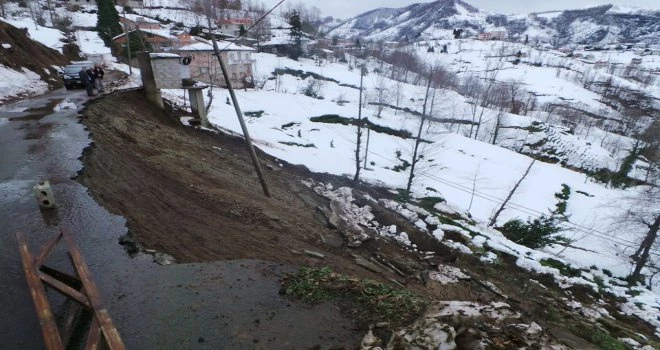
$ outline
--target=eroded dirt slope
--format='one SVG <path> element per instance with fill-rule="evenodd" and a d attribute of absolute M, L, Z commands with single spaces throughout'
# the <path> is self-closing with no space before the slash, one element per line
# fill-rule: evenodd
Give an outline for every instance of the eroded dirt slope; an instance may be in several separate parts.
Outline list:
<path fill-rule="evenodd" d="M 59 52 L 49 48 L 38 42 L 31 39 L 26 30 L 15 27 L 5 22 L 0 21 L 0 43 L 5 44 L 5 47 L 0 47 L 0 64 L 19 71 L 23 68 L 30 70 L 38 75 L 52 88 L 57 88 L 62 87 L 62 83 L 57 71 L 53 66 L 65 66 L 69 60 Z"/>
<path fill-rule="evenodd" d="M 82 122 L 89 128 L 94 143 L 84 154 L 84 170 L 78 178 L 103 206 L 127 219 L 129 230 L 141 246 L 170 254 L 180 262 L 199 262 L 235 259 L 256 259 L 299 266 L 331 266 L 335 271 L 357 277 L 398 283 L 433 300 L 456 300 L 480 303 L 503 301 L 521 315 L 520 322 L 542 324 L 547 342 L 559 342 L 571 348 L 584 349 L 595 348 L 589 343 L 591 323 L 566 305 L 567 295 L 590 304 L 600 299 L 590 291 L 573 290 L 565 291 L 555 285 L 551 278 L 519 270 L 514 259 L 505 255 L 498 264 L 484 264 L 473 256 L 453 253 L 443 244 L 418 230 L 411 223 L 373 203 L 369 203 L 378 223 L 402 228 L 421 252 L 435 252 L 432 258 L 405 249 L 398 243 L 377 237 L 366 240 L 358 247 L 350 247 L 343 234 L 330 226 L 324 213 L 331 204 L 300 182 L 311 179 L 321 182 L 333 182 L 336 186 L 349 185 L 348 180 L 324 174 L 314 174 L 301 167 L 286 164 L 260 152 L 272 198 L 264 197 L 242 139 L 186 127 L 166 112 L 157 110 L 137 90 L 112 93 L 89 103 L 82 116 Z M 457 266 L 471 274 L 470 278 L 451 285 L 429 282 L 424 276 L 441 264 Z M 654 332 L 647 324 L 618 315 L 616 322 L 609 322 L 613 333 L 622 336 L 640 332 L 650 335 Z M 375 257 L 384 257 L 394 269 L 382 268 L 377 271 L 356 262 L 356 257 L 372 262 Z M 501 337 L 504 348 L 519 336 L 520 330 L 509 333 L 500 330 L 496 338 Z M 393 196 L 383 189 L 361 187 L 362 192 L 374 198 Z M 392 319 L 379 334 L 384 340 L 402 323 Z M 322 253 L 323 259 L 306 254 L 305 250 Z M 614 301 L 607 309 L 617 313 Z M 458 323 L 456 329 L 474 326 Z M 492 282 L 500 292 L 487 285 Z M 366 324 L 359 324 L 360 329 L 366 330 Z"/>
<path fill-rule="evenodd" d="M 265 173 L 272 197 L 265 198 L 242 140 L 188 128 L 172 120 L 146 102 L 139 91 L 114 94 L 90 103 L 83 116 L 83 123 L 90 128 L 94 144 L 85 154 L 85 169 L 79 180 L 90 188 L 99 201 L 110 210 L 127 218 L 129 228 L 141 246 L 172 254 L 180 262 L 197 262 L 219 260 L 252 258 L 292 264 L 312 264 L 318 261 L 291 251 L 316 250 L 323 249 L 325 263 L 353 269 L 353 264 L 342 262 L 353 258 L 343 249 L 321 243 L 321 237 L 342 241 L 340 233 L 328 227 L 325 217 L 316 209 L 326 202 L 300 182 L 308 173 L 303 169 L 291 166 L 280 167 L 277 161 L 261 153 Z M 399 251 L 397 247 L 381 247 Z"/>

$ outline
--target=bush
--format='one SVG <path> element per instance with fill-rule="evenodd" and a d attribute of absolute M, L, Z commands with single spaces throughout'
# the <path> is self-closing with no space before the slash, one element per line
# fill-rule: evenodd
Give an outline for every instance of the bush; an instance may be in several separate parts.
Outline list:
<path fill-rule="evenodd" d="M 556 218 L 544 215 L 536 219 L 529 219 L 525 222 L 519 219 L 510 220 L 499 228 L 506 238 L 514 242 L 528 247 L 534 249 L 540 248 L 549 245 L 560 243 L 566 244 L 572 242 L 567 238 L 557 234 L 562 231 L 560 226 L 560 221 Z"/>
<path fill-rule="evenodd" d="M 309 97 L 318 98 L 320 97 L 320 91 L 322 87 L 322 85 L 320 81 L 313 78 L 312 78 L 307 81 L 307 83 L 302 88 L 301 86 L 300 92 Z"/>
<path fill-rule="evenodd" d="M 558 269 L 562 275 L 570 277 L 581 277 L 582 271 L 578 269 L 572 267 L 558 260 L 550 258 L 540 259 L 540 265 Z M 600 281 L 602 284 L 602 277 Z"/>
<path fill-rule="evenodd" d="M 73 24 L 72 20 L 70 17 L 66 17 L 54 16 L 53 19 L 53 26 L 57 29 L 67 34 L 71 33 L 72 24 Z"/>

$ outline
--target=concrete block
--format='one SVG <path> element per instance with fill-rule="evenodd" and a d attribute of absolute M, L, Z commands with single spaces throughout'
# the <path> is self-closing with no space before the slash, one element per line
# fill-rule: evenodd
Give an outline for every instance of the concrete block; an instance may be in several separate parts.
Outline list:
<path fill-rule="evenodd" d="M 34 186 L 34 192 L 40 208 L 45 209 L 50 209 L 55 208 L 55 201 L 52 189 L 50 184 L 48 180 L 40 182 Z"/>

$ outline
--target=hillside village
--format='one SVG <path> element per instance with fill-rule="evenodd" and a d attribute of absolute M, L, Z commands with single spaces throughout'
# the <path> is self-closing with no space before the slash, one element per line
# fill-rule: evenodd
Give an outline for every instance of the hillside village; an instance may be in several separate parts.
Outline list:
<path fill-rule="evenodd" d="M 350 300 L 357 278 L 392 284 L 422 298 L 382 295 L 365 298 L 406 306 L 397 318 L 380 309 L 361 315 L 345 305 L 338 308 L 354 318 L 359 340 L 346 348 L 377 349 L 447 348 L 660 349 L 660 296 L 658 292 L 660 207 L 660 45 L 657 25 L 639 26 L 635 34 L 621 29 L 630 23 L 644 24 L 660 12 L 608 5 L 589 9 L 518 15 L 485 13 L 460 0 L 443 0 L 396 9 L 377 9 L 350 19 L 323 18 L 316 7 L 287 3 L 274 10 L 248 1 L 223 1 L 210 8 L 204 1 L 162 0 L 120 0 L 111 5 L 111 24 L 100 24 L 108 6 L 81 1 L 0 1 L 0 19 L 7 28 L 0 38 L 0 101 L 5 103 L 28 98 L 62 87 L 57 73 L 69 61 L 88 60 L 102 65 L 116 77 L 111 91 L 88 103 L 81 118 L 95 146 L 83 156 L 80 181 L 103 207 L 126 218 L 129 234 L 121 240 L 137 256 L 165 253 L 177 264 L 243 259 L 261 259 L 303 268 L 281 279 L 283 297 L 304 302 Z M 176 54 L 185 64 L 182 77 L 203 85 L 208 114 L 199 121 L 185 88 L 161 90 L 168 113 L 189 139 L 161 120 L 137 94 L 142 85 L 137 52 Z M 223 163 L 241 168 L 250 163 L 246 155 L 229 157 L 223 152 L 238 152 L 245 129 L 234 113 L 239 106 L 256 147 L 279 196 L 291 201 L 278 206 L 260 197 L 254 174 L 236 172 L 232 178 L 209 179 L 223 172 Z M 227 248 L 216 246 L 195 221 L 144 203 L 169 187 L 191 191 L 189 202 L 165 203 L 164 207 L 214 207 L 205 211 L 232 239 Z M 262 231 L 301 234 L 301 247 L 287 239 L 256 237 Z M 37 51 L 59 56 L 58 60 L 43 58 L 38 66 L 19 63 Z M 236 187 L 249 192 L 242 198 L 224 187 L 223 181 L 248 181 Z M 28 53 L 19 34 L 42 46 Z M 236 98 L 231 94 L 217 58 L 223 61 Z M 125 105 L 125 116 L 114 116 L 111 103 Z M 246 247 L 265 245 L 252 255 Z M 146 192 L 139 197 L 130 184 Z M 148 130 L 160 130 L 162 141 Z M 181 143 L 191 152 L 171 146 Z M 295 215 L 285 214 L 287 203 Z M 609 27 L 599 21 L 610 17 Z"/>

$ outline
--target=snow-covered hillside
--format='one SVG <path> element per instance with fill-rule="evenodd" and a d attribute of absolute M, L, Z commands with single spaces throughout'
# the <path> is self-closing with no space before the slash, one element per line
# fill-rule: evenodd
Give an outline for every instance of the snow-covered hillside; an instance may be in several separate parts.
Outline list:
<path fill-rule="evenodd" d="M 294 61 L 268 54 L 257 54 L 257 69 L 261 77 L 270 77 L 263 90 L 238 92 L 239 101 L 248 118 L 248 124 L 257 145 L 268 152 L 288 162 L 305 165 L 314 171 L 349 175 L 355 172 L 355 126 L 311 121 L 312 116 L 335 115 L 346 118 L 356 118 L 358 111 L 357 103 L 359 90 L 348 86 L 360 86 L 359 70 L 349 70 L 347 65 L 332 63 L 319 66 L 312 60 Z M 449 131 L 443 123 L 431 122 L 424 130 L 423 138 L 433 142 L 423 146 L 424 160 L 413 187 L 416 197 L 439 196 L 461 211 L 468 210 L 479 222 L 486 222 L 533 160 L 529 157 Z M 555 195 L 565 183 L 574 191 L 568 203 L 572 223 L 569 237 L 577 240 L 574 245 L 597 253 L 568 249 L 562 253 L 569 258 L 576 252 L 573 262 L 582 266 L 596 264 L 625 276 L 627 269 L 618 256 L 622 249 L 631 249 L 640 232 L 615 235 L 610 226 L 617 210 L 609 205 L 630 196 L 628 191 L 609 189 L 580 173 L 563 168 L 558 164 L 537 162 L 513 198 L 513 204 L 501 215 L 500 222 L 519 217 L 538 216 L 552 208 L 556 203 Z M 361 156 L 367 158 L 367 169 L 362 176 L 365 181 L 397 188 L 405 187 L 408 172 L 400 170 L 403 163 L 411 158 L 413 140 L 372 131 L 368 153 Z M 569 162 L 592 162 L 601 165 L 615 165 L 621 155 L 574 136 L 556 131 L 548 131 L 557 137 L 556 143 L 570 153 L 566 156 Z M 393 91 L 398 84 L 405 101 L 402 106 L 421 111 L 419 97 L 424 96 L 424 86 L 398 83 L 374 73 L 364 77 L 367 101 L 375 98 L 375 89 L 384 86 Z M 379 126 L 415 133 L 419 125 L 419 117 L 386 107 L 377 119 L 377 109 L 367 104 L 361 113 Z M 210 119 L 217 127 L 240 134 L 240 127 L 236 119 L 232 117 L 233 107 L 225 103 L 228 96 L 225 91 L 216 91 Z M 283 68 L 313 72 L 334 81 L 320 81 L 319 98 L 308 97 L 301 93 L 314 78 L 301 79 L 287 74 L 275 78 L 272 73 Z M 445 111 L 461 111 L 469 107 L 464 98 L 452 92 L 441 92 Z M 539 118 L 510 115 L 509 126 L 531 124 Z M 599 105 L 594 96 L 586 90 L 583 95 L 572 93 L 573 97 L 587 104 Z M 547 80 L 535 85 L 536 75 L 530 73 L 525 84 L 543 86 Z M 520 79 L 524 78 L 523 69 L 505 73 Z M 568 91 L 571 87 L 570 82 L 558 81 Z M 449 100 L 454 106 L 449 109 L 446 104 Z M 621 143 L 631 142 L 625 138 L 620 138 Z M 169 91 L 175 96 L 181 92 Z"/>
<path fill-rule="evenodd" d="M 641 42 L 659 44 L 658 34 L 660 29 L 657 19 L 658 11 L 645 10 L 608 5 L 578 10 L 522 15 L 507 15 L 480 11 L 467 3 L 459 0 L 439 0 L 429 3 L 414 4 L 398 9 L 384 8 L 370 11 L 348 20 L 331 30 L 328 34 L 352 38 L 359 37 L 368 40 L 392 40 L 408 42 L 420 37 L 426 39 L 442 39 L 452 37 L 452 30 L 456 28 L 463 29 L 468 36 L 475 36 L 482 32 L 505 31 L 510 38 L 518 39 L 527 38 L 556 45 L 581 44 L 606 44 L 620 42 Z"/>

